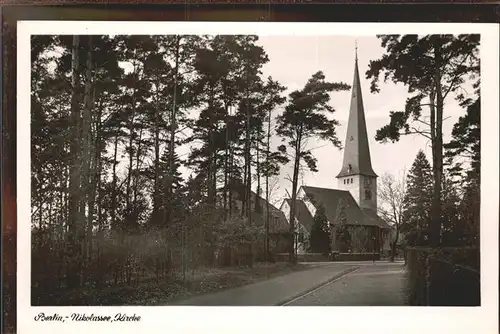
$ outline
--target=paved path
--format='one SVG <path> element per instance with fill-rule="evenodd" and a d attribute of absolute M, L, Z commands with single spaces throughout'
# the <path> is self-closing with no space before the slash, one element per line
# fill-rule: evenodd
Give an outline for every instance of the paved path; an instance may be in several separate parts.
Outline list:
<path fill-rule="evenodd" d="M 402 291 L 404 284 L 404 268 L 402 263 L 398 263 L 376 262 L 375 264 L 366 263 L 357 270 L 298 298 L 285 304 L 288 306 L 404 306 L 404 299 Z"/>
<path fill-rule="evenodd" d="M 293 273 L 248 285 L 219 292 L 195 297 L 189 299 L 171 303 L 167 305 L 215 306 L 270 306 L 282 304 L 325 283 L 359 267 L 358 265 L 351 263 L 329 263 L 316 263 L 310 264 L 310 269 Z"/>

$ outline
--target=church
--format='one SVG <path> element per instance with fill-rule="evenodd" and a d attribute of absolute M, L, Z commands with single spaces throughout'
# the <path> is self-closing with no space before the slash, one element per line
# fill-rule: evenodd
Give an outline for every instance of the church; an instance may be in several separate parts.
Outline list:
<path fill-rule="evenodd" d="M 305 185 L 300 187 L 297 195 L 296 210 L 296 237 L 295 243 L 297 254 L 303 254 L 309 250 L 309 237 L 316 213 L 320 208 L 326 217 L 331 235 L 331 251 L 340 253 L 379 254 L 384 250 L 389 249 L 389 238 L 392 228 L 377 215 L 377 175 L 372 168 L 358 67 L 358 61 L 356 53 L 350 108 L 341 171 L 336 175 L 337 181 L 337 189 L 320 188 Z M 291 199 L 285 199 L 280 207 L 289 222 Z"/>

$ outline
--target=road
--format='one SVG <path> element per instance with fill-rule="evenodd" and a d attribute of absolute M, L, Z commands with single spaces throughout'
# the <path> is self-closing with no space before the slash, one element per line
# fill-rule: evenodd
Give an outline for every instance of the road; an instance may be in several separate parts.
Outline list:
<path fill-rule="evenodd" d="M 400 306 L 404 305 L 402 290 L 404 284 L 403 277 L 403 263 L 391 263 L 381 261 L 377 262 L 341 262 L 309 263 L 310 269 L 297 272 L 248 285 L 219 292 L 196 296 L 182 300 L 167 303 L 167 305 L 218 306 L 270 306 L 274 305 L 291 306 Z"/>
<path fill-rule="evenodd" d="M 399 263 L 376 262 L 371 264 L 367 263 L 362 264 L 358 269 L 345 275 L 314 290 L 306 293 L 284 304 L 284 306 L 401 306 L 405 305 L 403 296 L 404 278 L 403 264 Z"/>

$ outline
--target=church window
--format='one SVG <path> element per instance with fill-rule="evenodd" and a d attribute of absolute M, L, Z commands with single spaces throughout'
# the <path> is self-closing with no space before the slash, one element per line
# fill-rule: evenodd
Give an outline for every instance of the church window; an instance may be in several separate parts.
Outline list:
<path fill-rule="evenodd" d="M 350 183 L 353 183 L 353 178 L 351 178 L 350 181 Z"/>
<path fill-rule="evenodd" d="M 365 190 L 365 199 L 367 200 L 371 200 L 372 196 L 371 191 L 369 190 Z"/>
<path fill-rule="evenodd" d="M 352 170 L 352 165 L 350 164 L 348 164 L 348 169 L 347 170 L 349 174 Z"/>
<path fill-rule="evenodd" d="M 346 179 L 345 178 L 343 182 L 344 182 L 345 185 L 346 183 Z"/>

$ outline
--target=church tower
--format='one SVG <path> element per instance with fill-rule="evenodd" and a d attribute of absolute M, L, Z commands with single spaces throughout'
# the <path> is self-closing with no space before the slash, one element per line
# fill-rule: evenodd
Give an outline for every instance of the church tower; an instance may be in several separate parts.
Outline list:
<path fill-rule="evenodd" d="M 345 190 L 349 190 L 352 195 L 360 207 L 364 209 L 368 209 L 377 210 L 377 176 L 372 167 L 364 111 L 358 66 L 357 47 L 356 45 L 355 65 L 350 107 L 344 152 L 342 168 L 340 172 L 337 176 L 338 182 L 338 189 Z"/>

